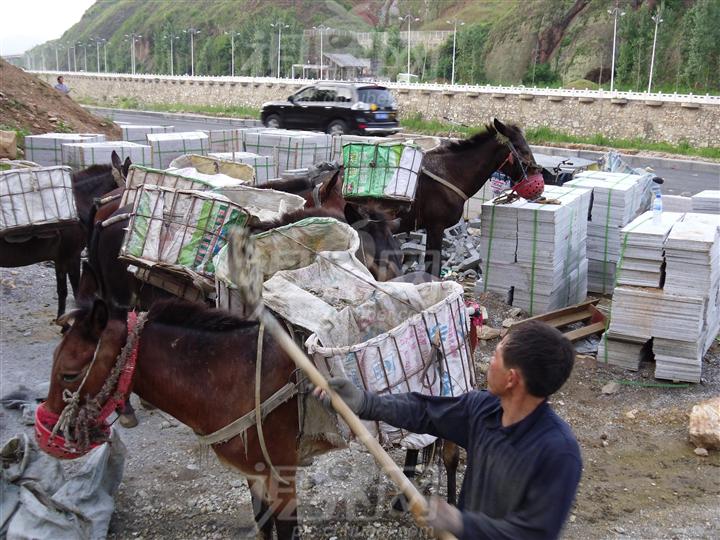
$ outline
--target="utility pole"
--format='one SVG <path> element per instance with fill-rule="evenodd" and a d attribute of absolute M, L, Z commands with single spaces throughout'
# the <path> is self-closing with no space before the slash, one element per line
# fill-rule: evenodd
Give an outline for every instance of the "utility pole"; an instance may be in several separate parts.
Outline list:
<path fill-rule="evenodd" d="M 453 39 L 452 60 L 451 85 L 455 85 L 455 74 L 456 52 L 456 47 L 457 25 L 463 26 L 465 23 L 456 19 L 451 20 L 453 21 L 447 20 L 447 24 L 453 24 Z M 408 63 L 408 71 L 409 69 L 409 61 Z M 409 40 L 409 34 L 408 37 Z"/>
<path fill-rule="evenodd" d="M 269 26 L 278 28 L 278 42 L 277 65 L 277 69 L 276 75 L 279 79 L 281 75 L 280 73 L 281 67 L 281 44 L 282 28 L 289 28 L 289 26 L 281 21 L 276 21 L 275 23 L 271 23 Z"/>
<path fill-rule="evenodd" d="M 55 44 L 55 51 L 56 67 L 56 71 L 58 71 L 60 70 L 59 63 L 59 55 L 58 46 L 59 45 Z"/>
<path fill-rule="evenodd" d="M 407 19 L 407 71 L 408 77 L 410 74 L 410 25 L 411 21 L 419 22 L 421 20 L 417 17 L 415 17 L 411 14 L 408 14 L 402 17 L 398 17 L 402 24 Z"/>
<path fill-rule="evenodd" d="M 655 15 L 652 16 L 652 20 L 655 22 L 655 26 L 653 43 L 650 69 L 648 87 L 647 92 L 650 93 L 652 85 L 654 62 L 658 30 L 659 24 L 663 22 L 660 9 L 659 8 Z"/>
<path fill-rule="evenodd" d="M 170 48 L 169 61 L 170 59 L 170 75 L 174 77 L 174 40 L 180 38 L 171 32 L 162 37 L 169 40 Z"/>
<path fill-rule="evenodd" d="M 100 48 L 100 38 L 96 37 L 95 41 L 96 47 L 96 72 L 99 73 L 100 71 L 100 54 L 99 56 Z"/>
<path fill-rule="evenodd" d="M 621 11 L 616 0 L 616 4 L 614 8 L 607 10 L 608 14 L 613 15 L 614 19 L 613 43 L 612 50 L 611 78 L 610 92 L 614 92 L 614 75 L 615 67 L 616 47 L 617 25 L 618 16 L 624 16 L 625 12 Z"/>
<path fill-rule="evenodd" d="M 202 31 L 191 27 L 183 32 L 190 34 L 191 56 L 191 76 L 194 76 L 194 36 Z"/>
<path fill-rule="evenodd" d="M 323 55 L 323 33 L 328 30 L 331 30 L 331 28 L 321 24 L 321 25 L 312 28 L 320 31 L 320 78 L 322 81 L 323 77 L 324 64 Z"/>
<path fill-rule="evenodd" d="M 234 77 L 235 75 L 235 54 L 234 37 L 240 34 L 235 31 L 225 31 L 224 34 L 231 36 L 231 76 Z"/>

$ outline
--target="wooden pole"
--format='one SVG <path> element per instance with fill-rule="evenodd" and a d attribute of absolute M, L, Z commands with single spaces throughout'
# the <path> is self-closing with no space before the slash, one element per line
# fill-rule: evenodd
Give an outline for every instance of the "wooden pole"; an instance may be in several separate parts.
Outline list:
<path fill-rule="evenodd" d="M 333 407 L 344 420 L 356 436 L 367 448 L 387 474 L 409 501 L 410 509 L 418 523 L 425 527 L 424 517 L 427 513 L 428 505 L 425 499 L 371 434 L 361 421 L 342 399 L 335 392 L 331 390 L 325 378 L 295 342 L 289 336 L 271 313 L 261 308 L 259 317 L 268 330 L 293 360 L 299 368 L 305 372 L 312 383 L 323 390 L 330 397 Z M 454 536 L 448 533 L 443 533 L 436 536 L 442 540 L 454 540 Z"/>

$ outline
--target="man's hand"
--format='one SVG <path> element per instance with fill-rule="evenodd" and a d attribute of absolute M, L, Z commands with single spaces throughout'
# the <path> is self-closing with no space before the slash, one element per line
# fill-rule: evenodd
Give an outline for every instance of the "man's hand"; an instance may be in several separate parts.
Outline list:
<path fill-rule="evenodd" d="M 364 408 L 366 400 L 365 391 L 358 388 L 349 380 L 339 377 L 328 379 L 328 385 L 330 389 L 339 395 L 348 406 L 355 414 L 359 414 Z M 330 396 L 320 388 L 316 387 L 312 392 L 327 408 L 332 408 Z"/>
<path fill-rule="evenodd" d="M 444 500 L 436 496 L 432 496 L 429 501 L 428 512 L 425 519 L 426 526 L 434 529 L 434 534 L 437 535 L 444 532 L 448 532 L 458 538 L 462 536 L 463 530 L 463 526 L 462 513 L 455 507 L 449 504 Z"/>

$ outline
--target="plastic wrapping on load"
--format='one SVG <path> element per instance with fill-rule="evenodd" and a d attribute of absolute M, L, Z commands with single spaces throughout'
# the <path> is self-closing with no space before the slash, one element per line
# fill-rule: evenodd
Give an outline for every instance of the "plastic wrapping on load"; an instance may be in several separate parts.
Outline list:
<path fill-rule="evenodd" d="M 67 167 L 48 167 L 46 168 L 34 168 L 14 169 L 0 172 L 0 234 L 18 232 L 39 226 L 48 226 L 77 221 L 78 217 L 72 186 L 71 170 Z"/>
<path fill-rule="evenodd" d="M 405 144 L 391 143 L 378 144 L 358 143 L 351 143 L 343 146 L 343 157 L 344 173 L 343 194 L 345 198 L 362 197 L 386 198 L 410 201 L 414 200 L 423 154 L 421 150 Z"/>
<path fill-rule="evenodd" d="M 81 143 L 69 143 L 62 146 L 62 163 L 77 170 L 86 168 L 94 164 L 106 165 L 112 163 L 111 155 L 115 151 L 123 163 L 128 157 L 134 165 L 151 165 L 151 153 L 150 146 L 124 141 L 107 141 L 105 142 Z"/>
<path fill-rule="evenodd" d="M 250 152 L 212 152 L 207 156 L 213 158 L 220 160 L 246 164 L 252 166 L 255 172 L 255 184 L 264 184 L 269 180 L 279 176 L 274 160 L 271 156 L 264 156 Z"/>
<path fill-rule="evenodd" d="M 202 156 L 204 155 L 188 154 L 174 159 L 169 166 L 169 170 L 189 168 L 194 168 L 197 172 L 208 175 L 220 174 L 241 180 L 245 184 L 255 184 L 255 172 L 252 166 L 244 163 L 214 155 Z"/>

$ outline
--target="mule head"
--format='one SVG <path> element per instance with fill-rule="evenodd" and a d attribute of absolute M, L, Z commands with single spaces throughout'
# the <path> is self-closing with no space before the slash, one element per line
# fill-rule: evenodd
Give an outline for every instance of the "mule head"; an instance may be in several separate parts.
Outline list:
<path fill-rule="evenodd" d="M 360 249 L 359 256 L 365 265 L 378 281 L 386 281 L 394 278 L 401 274 L 403 258 L 399 243 L 393 235 L 398 230 L 400 223 L 399 217 L 394 219 L 385 211 L 378 206 L 372 203 L 361 205 L 353 203 L 346 203 L 344 211 L 346 221 L 357 231 L 360 238 Z"/>
<path fill-rule="evenodd" d="M 506 125 L 497 119 L 493 119 L 493 125 L 487 127 L 496 133 L 498 141 L 507 148 L 507 153 L 501 151 L 502 162 L 497 169 L 511 178 L 512 185 L 519 195 L 530 200 L 537 198 L 542 194 L 544 187 L 544 181 L 541 174 L 542 168 L 538 165 L 521 129 L 514 125 Z"/>
<path fill-rule="evenodd" d="M 113 176 L 118 187 L 125 187 L 125 181 L 128 175 L 129 169 L 132 164 L 130 157 L 126 157 L 124 163 L 114 150 L 111 155 L 112 169 Z"/>
<path fill-rule="evenodd" d="M 347 203 L 342 194 L 342 187 L 343 183 L 342 178 L 342 167 L 333 176 L 330 180 L 324 182 L 319 193 L 319 200 L 321 207 L 342 212 L 344 209 Z"/>

